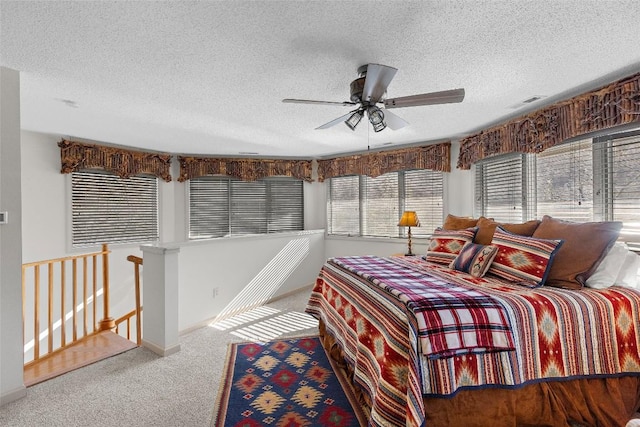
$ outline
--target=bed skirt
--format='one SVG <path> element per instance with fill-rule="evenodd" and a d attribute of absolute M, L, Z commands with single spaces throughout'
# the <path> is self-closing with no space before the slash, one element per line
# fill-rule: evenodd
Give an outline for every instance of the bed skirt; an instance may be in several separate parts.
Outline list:
<path fill-rule="evenodd" d="M 426 420 L 425 426 L 443 427 L 448 426 L 498 426 L 502 427 L 539 426 L 559 427 L 574 426 L 624 426 L 640 406 L 640 376 L 627 376 L 618 378 L 582 379 L 535 383 L 516 388 L 489 388 L 478 390 L 461 390 L 452 397 L 446 398 L 425 397 L 424 402 Z M 320 320 L 319 333 L 324 347 L 331 356 L 346 372 L 353 383 L 353 372 L 349 364 L 345 363 L 341 348 L 332 335 L 326 332 L 325 324 Z M 366 411 L 369 406 L 368 396 L 355 385 L 354 389 Z"/>

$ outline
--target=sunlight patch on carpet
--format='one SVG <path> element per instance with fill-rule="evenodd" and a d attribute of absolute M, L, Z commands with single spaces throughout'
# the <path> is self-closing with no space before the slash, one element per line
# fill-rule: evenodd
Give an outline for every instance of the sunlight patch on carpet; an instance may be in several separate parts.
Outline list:
<path fill-rule="evenodd" d="M 318 320 L 305 313 L 292 311 L 254 323 L 231 332 L 231 334 L 247 340 L 258 341 L 269 341 L 286 334 L 298 331 L 302 331 L 311 328 L 318 328 Z"/>

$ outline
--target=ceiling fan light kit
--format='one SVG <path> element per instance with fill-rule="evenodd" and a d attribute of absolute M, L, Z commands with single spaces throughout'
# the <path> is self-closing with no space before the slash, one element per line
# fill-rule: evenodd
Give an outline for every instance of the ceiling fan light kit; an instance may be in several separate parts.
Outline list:
<path fill-rule="evenodd" d="M 369 63 L 358 68 L 359 77 L 352 81 L 350 85 L 350 101 L 339 102 L 284 98 L 283 103 L 293 103 L 350 106 L 359 105 L 357 109 L 350 112 L 318 127 L 315 129 L 327 129 L 343 121 L 353 132 L 366 112 L 370 122 L 375 132 L 379 132 L 388 127 L 394 131 L 409 125 L 406 121 L 388 111 L 385 112 L 375 104 L 381 104 L 386 109 L 462 102 L 465 95 L 464 89 L 457 89 L 413 95 L 398 98 L 384 99 L 388 86 L 398 69 L 383 65 Z"/>
<path fill-rule="evenodd" d="M 356 126 L 358 125 L 362 118 L 364 114 L 362 110 L 360 109 L 359 109 L 352 112 L 348 119 L 343 122 L 353 131 L 355 131 Z"/>

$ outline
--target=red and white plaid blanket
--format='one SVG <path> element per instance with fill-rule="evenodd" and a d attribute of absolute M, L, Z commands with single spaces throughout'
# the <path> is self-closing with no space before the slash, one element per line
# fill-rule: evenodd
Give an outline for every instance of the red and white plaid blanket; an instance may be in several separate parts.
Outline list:
<path fill-rule="evenodd" d="M 475 289 L 449 283 L 437 277 L 424 274 L 418 270 L 410 270 L 404 265 L 395 263 L 392 258 L 381 258 L 372 256 L 334 258 L 332 262 L 387 290 L 401 300 L 414 315 L 417 322 L 416 334 L 419 338 L 422 354 L 432 358 L 449 357 L 456 354 L 479 353 L 513 350 L 514 346 L 511 329 L 502 305 L 492 297 Z"/>

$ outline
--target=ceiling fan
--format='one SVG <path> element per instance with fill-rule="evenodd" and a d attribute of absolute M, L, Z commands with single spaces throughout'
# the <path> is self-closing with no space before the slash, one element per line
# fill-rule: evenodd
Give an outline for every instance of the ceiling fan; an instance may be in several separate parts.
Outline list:
<path fill-rule="evenodd" d="M 350 101 L 339 102 L 284 98 L 283 103 L 294 103 L 324 105 L 357 106 L 354 110 L 316 128 L 317 129 L 327 129 L 343 121 L 353 131 L 366 113 L 375 132 L 381 131 L 387 127 L 394 130 L 407 126 L 408 122 L 388 110 L 394 108 L 419 106 L 462 102 L 465 95 L 464 89 L 455 89 L 388 99 L 384 98 L 388 86 L 397 72 L 397 68 L 371 63 L 360 66 L 357 70 L 359 77 L 350 83 Z M 380 108 L 375 104 L 382 104 L 384 108 Z"/>

